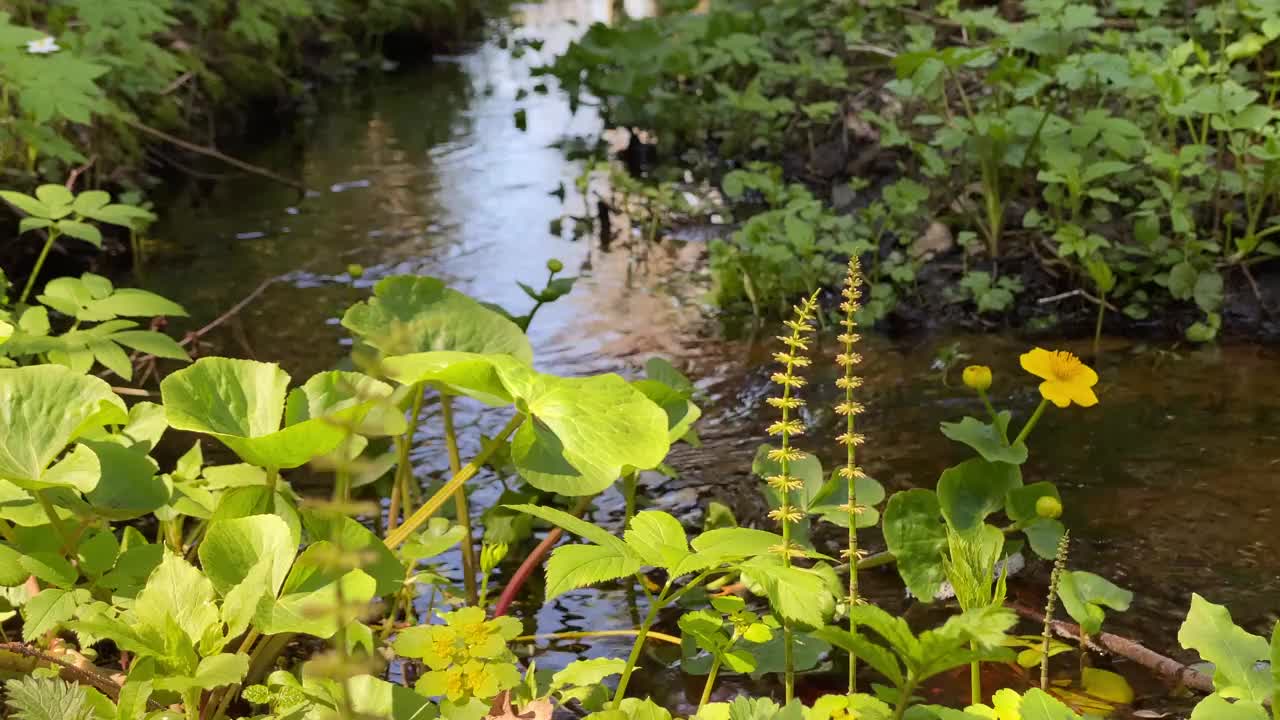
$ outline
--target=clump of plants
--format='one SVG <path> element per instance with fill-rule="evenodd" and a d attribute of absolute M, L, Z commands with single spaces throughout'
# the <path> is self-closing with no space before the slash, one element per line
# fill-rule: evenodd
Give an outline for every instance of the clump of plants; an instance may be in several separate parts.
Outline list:
<path fill-rule="evenodd" d="M 1273 109 L 1276 10 L 1264 1 L 1084 3 L 1064 0 L 979 5 L 915 1 L 842 3 L 727 0 L 701 8 L 675 2 L 653 17 L 595 26 L 545 68 L 577 102 L 588 96 L 606 123 L 658 144 L 657 154 L 722 187 L 742 225 L 711 255 L 718 300 L 776 317 L 818 287 L 836 287 L 848 256 L 859 256 L 868 270 L 867 320 L 884 316 L 900 301 L 965 303 L 971 311 L 993 317 L 1014 312 L 1014 298 L 1031 286 L 1052 301 L 1040 311 L 1093 319 L 1096 334 L 1120 316 L 1138 322 L 1165 316 L 1195 342 L 1211 341 L 1221 329 L 1228 292 L 1264 301 L 1253 273 L 1275 257 L 1279 115 Z M 916 277 L 933 258 L 933 291 L 941 297 L 916 298 Z M 902 182 L 927 190 L 907 213 Z"/>
<path fill-rule="evenodd" d="M 162 377 L 157 401 L 128 402 L 93 370 L 99 365 L 128 377 L 99 343 L 113 342 L 162 356 L 177 345 L 160 334 L 121 336 L 123 325 L 76 351 L 72 338 L 129 317 L 181 311 L 157 296 L 116 288 L 95 275 L 49 281 L 33 307 L 17 303 L 17 325 L 0 348 L 19 343 L 0 379 L 0 604 L 5 707 L 12 717 L 38 720 L 384 718 L 395 720 L 548 717 L 561 705 L 598 720 L 671 718 L 673 710 L 632 692 L 650 642 L 680 644 L 679 671 L 704 677 L 693 718 L 884 718 L 1080 718 L 1087 696 L 1053 683 L 997 688 L 983 683 L 982 664 L 1015 662 L 1068 682 L 1047 667 L 1061 642 L 1011 635 L 1019 620 L 1004 602 L 1011 565 L 1023 548 L 1056 564 L 1047 607 L 1061 606 L 1089 636 L 1098 634 L 1107 609 L 1125 610 L 1132 595 L 1096 575 L 1067 568 L 1061 498 L 1052 483 L 1023 481 L 1029 439 L 1040 421 L 1097 406 L 1097 374 L 1071 353 L 1035 348 L 1021 356 L 1022 368 L 1039 379 L 1040 404 L 1024 420 L 992 406 L 990 369 L 971 365 L 962 375 L 986 417 L 965 417 L 940 429 L 975 456 L 942 472 L 935 487 L 889 492 L 861 469 L 875 431 L 863 420 L 858 332 L 865 279 L 856 258 L 846 268 L 836 336 L 840 466 L 828 475 L 814 452 L 828 442 L 807 436 L 809 370 L 823 343 L 815 294 L 796 305 L 778 340 L 769 436 L 752 465 L 773 508 L 769 531 L 722 521 L 693 534 L 669 512 L 641 509 L 641 472 L 663 470 L 673 443 L 697 444 L 695 385 L 667 362 L 654 358 L 642 378 L 557 376 L 537 370 L 526 330 L 540 307 L 573 287 L 557 260 L 524 315 L 486 305 L 430 277 L 388 276 L 341 317 L 353 340 L 352 369 L 325 371 L 297 382 L 274 363 L 205 356 Z M 643 616 L 636 627 L 589 629 L 561 634 L 579 640 L 623 635 L 633 640 L 626 657 L 594 657 L 542 672 L 525 621 L 506 612 L 545 554 L 544 583 L 532 603 L 591 586 L 620 585 L 636 594 Z M 1215 665 L 1215 689 L 1196 711 L 1260 719 L 1276 690 L 1277 633 L 1270 643 L 1233 625 L 1225 609 L 1196 597 L 1179 639 Z M 890 563 L 918 603 L 950 603 L 923 629 L 865 600 L 859 571 Z M 918 692 L 941 673 L 968 667 L 972 691 L 960 709 L 922 700 Z M 469 458 L 452 412 L 463 403 L 485 406 L 491 427 Z M 847 684 L 804 703 L 798 690 L 823 660 L 848 666 Z M 449 469 L 437 483 L 418 483 L 409 459 L 423 441 L 448 454 Z M 629 502 L 623 528 L 591 520 L 592 501 L 619 484 Z M 726 696 L 724 678 L 736 674 L 780 677 L 779 696 Z M 538 524 L 553 526 L 582 540 L 518 552 Z M 470 495 L 480 481 L 497 477 L 505 489 L 493 507 L 476 508 Z M 158 449 L 173 430 L 196 442 L 171 464 Z M 71 327 L 60 334 L 31 334 L 33 309 Z M 1122 680 L 1090 667 L 1077 682 L 1084 692 Z M 888 550 L 869 555 L 863 530 L 880 527 Z M 813 542 L 826 523 L 841 530 L 835 551 Z M 45 191 L 44 210 L 67 198 Z M 313 484 L 294 486 L 307 467 Z"/>

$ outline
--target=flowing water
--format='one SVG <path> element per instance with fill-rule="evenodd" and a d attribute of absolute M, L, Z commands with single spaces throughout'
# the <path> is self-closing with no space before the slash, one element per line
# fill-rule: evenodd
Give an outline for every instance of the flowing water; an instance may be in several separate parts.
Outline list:
<path fill-rule="evenodd" d="M 433 274 L 466 293 L 522 313 L 530 306 L 515 281 L 538 285 L 552 256 L 581 278 L 572 294 L 541 311 L 530 332 L 540 368 L 567 375 L 614 371 L 634 377 L 650 355 L 667 357 L 698 381 L 707 415 L 699 426 L 706 446 L 675 451 L 676 479 L 644 478 L 650 506 L 672 511 L 696 529 L 708 500 L 727 502 L 743 522 L 762 523 L 762 503 L 748 469 L 768 421 L 770 327 L 751 333 L 723 325 L 706 304 L 705 245 L 663 240 L 639 263 L 624 247 L 604 252 L 594 241 L 552 236 L 548 224 L 567 210 L 552 192 L 563 182 L 573 209 L 573 181 L 582 171 L 556 144 L 601 131 L 590 111 L 573 115 L 560 94 L 517 94 L 529 84 L 528 68 L 549 58 L 589 22 L 608 19 L 609 0 L 549 0 L 523 9 L 520 36 L 547 41 L 520 59 L 492 44 L 341 92 L 298 134 L 245 154 L 254 162 L 300 178 L 312 190 L 305 195 L 251 176 L 228 179 L 176 199 L 150 246 L 138 283 L 185 304 L 194 316 L 175 330 L 199 328 L 268 280 L 276 280 L 209 336 L 210 351 L 278 361 L 298 379 L 341 363 L 347 352 L 337 318 L 381 277 L 405 273 Z M 1280 351 L 1249 345 L 1170 349 L 1114 340 L 1098 359 L 1100 406 L 1048 412 L 1033 437 L 1025 478 L 1058 483 L 1074 538 L 1070 567 L 1091 570 L 1137 592 L 1132 611 L 1109 616 L 1107 628 L 1179 657 L 1175 633 L 1194 590 L 1230 607 L 1237 621 L 1254 632 L 1267 633 L 1280 607 L 1280 444 Z M 938 434 L 938 423 L 982 410 L 963 388 L 945 386 L 932 365 L 939 350 L 955 344 L 997 373 L 991 399 L 1024 419 L 1039 401 L 1033 380 L 1016 366 L 1028 343 L 1006 336 L 869 336 L 863 343 L 865 468 L 889 488 L 932 487 L 940 470 L 967 457 L 967 451 Z M 542 606 L 519 607 L 539 633 L 636 625 L 636 607 L 626 591 L 572 592 Z M 813 372 L 807 447 L 830 456 L 835 368 L 820 363 Z M 646 660 L 640 683 L 671 701 L 696 700 L 701 680 L 662 670 L 663 655 Z M 575 657 L 624 654 L 630 643 L 616 638 L 588 643 L 542 642 L 538 665 L 552 668 Z M 428 408 L 414 460 L 424 481 L 444 471 L 433 408 Z M 458 419 L 474 448 L 478 431 L 502 421 L 467 407 Z M 623 514 L 622 498 L 611 491 L 597 502 L 593 519 L 616 524 Z M 900 592 L 888 573 L 870 573 L 873 591 L 892 601 Z M 476 503 L 493 502 L 496 482 L 478 488 Z M 1038 343 L 1086 352 L 1086 346 L 1040 339 Z M 513 116 L 524 109 L 528 130 L 516 129 Z M 359 279 L 346 274 L 350 263 L 366 268 Z"/>

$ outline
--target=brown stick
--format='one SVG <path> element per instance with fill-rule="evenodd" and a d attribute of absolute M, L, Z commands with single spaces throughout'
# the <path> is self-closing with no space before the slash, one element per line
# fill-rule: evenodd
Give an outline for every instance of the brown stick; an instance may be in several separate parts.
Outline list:
<path fill-rule="evenodd" d="M 125 118 L 124 123 L 135 129 L 189 151 L 207 156 L 251 173 L 256 174 L 297 189 L 302 192 L 306 192 L 308 188 L 300 182 L 285 177 L 265 168 L 244 161 L 225 154 L 215 148 L 198 145 L 155 128 L 151 127 L 131 118 Z"/>
<path fill-rule="evenodd" d="M 1091 637 L 1086 645 L 1089 649 L 1101 652 L 1106 651 L 1134 662 L 1160 675 L 1191 689 L 1212 694 L 1215 690 L 1211 677 L 1173 659 L 1157 653 L 1134 641 L 1109 633 L 1101 632 Z M 1052 630 L 1059 636 L 1079 642 L 1081 637 L 1079 625 L 1056 620 L 1051 623 Z M 1021 616 L 1042 624 L 1045 619 L 1044 612 L 1012 601 L 1005 605 Z"/>
<path fill-rule="evenodd" d="M 201 337 L 239 312 L 278 279 L 273 277 L 266 280 L 245 297 L 217 318 L 198 330 L 188 334 L 179 344 L 184 346 Z"/>
<path fill-rule="evenodd" d="M 114 700 L 118 700 L 122 685 L 100 670 L 81 667 L 40 649 L 22 643 L 12 642 L 0 643 L 0 651 L 6 651 L 13 654 L 34 659 L 38 665 L 42 663 L 59 666 L 63 678 L 91 685 Z M 148 700 L 148 705 L 153 709 L 164 709 L 158 702 Z M 19 668 L 12 668 L 20 672 L 30 672 Z"/>

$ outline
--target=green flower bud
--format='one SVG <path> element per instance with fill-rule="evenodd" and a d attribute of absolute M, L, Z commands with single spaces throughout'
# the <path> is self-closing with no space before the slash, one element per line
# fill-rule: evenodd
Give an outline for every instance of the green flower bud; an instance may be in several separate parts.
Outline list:
<path fill-rule="evenodd" d="M 552 273 L 556 273 L 561 272 L 564 268 L 563 264 L 559 259 L 552 258 L 547 261 L 546 264 L 547 269 Z"/>
<path fill-rule="evenodd" d="M 1039 517 L 1052 519 L 1057 518 L 1061 515 L 1063 510 L 1061 502 L 1055 497 L 1046 495 L 1037 499 L 1035 507 L 1036 513 Z"/>

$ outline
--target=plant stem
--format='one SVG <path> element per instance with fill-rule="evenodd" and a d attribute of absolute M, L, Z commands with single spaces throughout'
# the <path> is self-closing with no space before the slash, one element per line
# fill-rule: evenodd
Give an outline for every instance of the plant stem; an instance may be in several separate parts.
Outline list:
<path fill-rule="evenodd" d="M 1024 442 L 1026 438 L 1039 420 L 1049 402 L 1047 399 L 1042 399 L 1038 406 L 1021 430 L 1013 443 L 1015 446 L 1020 443 Z"/>
<path fill-rule="evenodd" d="M 461 548 L 465 592 L 468 605 L 476 605 L 478 601 L 478 593 L 476 579 L 476 558 L 474 541 L 465 486 L 460 486 L 454 493 L 455 510 L 458 522 L 464 533 Z M 440 399 L 442 416 L 451 472 L 455 475 L 461 471 L 461 464 L 458 447 L 452 406 L 453 396 L 442 393 Z"/>
<path fill-rule="evenodd" d="M 713 659 L 697 708 L 699 712 L 706 706 L 710 699 L 721 663 L 719 655 L 716 655 Z"/>
<path fill-rule="evenodd" d="M 659 594 L 652 602 L 648 612 L 636 635 L 635 641 L 632 649 L 620 678 L 612 703 L 613 708 L 617 709 L 625 694 L 630 677 L 635 668 L 638 661 L 646 638 L 660 611 L 668 601 L 666 596 L 670 589 L 672 581 L 668 580 Z"/>
<path fill-rule="evenodd" d="M 980 670 L 980 664 L 977 660 L 970 663 L 970 676 L 971 704 L 976 705 L 980 704 L 982 700 L 982 690 Z M 977 646 L 976 642 L 971 641 L 970 646 L 971 650 L 977 652 Z"/>
<path fill-rule="evenodd" d="M 41 489 L 34 492 L 46 516 L 55 530 L 62 538 L 67 551 L 71 551 L 74 540 L 58 516 L 56 509 L 48 498 L 45 490 Z"/>
<path fill-rule="evenodd" d="M 515 642 L 527 642 L 539 640 L 578 639 L 584 639 L 602 637 L 637 637 L 640 633 L 641 629 L 622 629 L 618 630 L 586 631 L 577 631 L 527 635 L 516 637 Z M 657 640 L 671 644 L 678 645 L 682 642 L 680 638 L 660 632 L 649 630 L 646 634 L 647 639 Z"/>
<path fill-rule="evenodd" d="M 58 231 L 51 226 L 48 230 L 48 236 L 17 302 L 18 306 L 24 305 L 34 286 L 49 252 L 59 235 Z"/>
<path fill-rule="evenodd" d="M 414 396 L 407 431 L 396 438 L 396 443 L 398 456 L 396 471 L 389 503 L 387 527 L 388 531 L 394 531 L 399 524 L 399 518 L 403 507 L 405 516 L 409 513 L 408 491 L 411 474 L 410 453 L 422 406 L 423 389 L 421 384 L 413 384 L 410 391 Z"/>
<path fill-rule="evenodd" d="M 525 415 L 517 411 L 497 435 L 489 441 L 479 454 L 475 457 L 398 527 L 390 530 L 384 542 L 387 547 L 394 549 L 407 540 L 409 536 L 434 515 L 452 494 L 479 471 L 480 467 L 503 445 L 506 440 L 525 421 Z"/>
<path fill-rule="evenodd" d="M 917 682 L 912 674 L 908 674 L 907 678 L 903 685 L 899 690 L 899 697 L 894 712 L 893 720 L 902 720 L 908 707 Z"/>
<path fill-rule="evenodd" d="M 631 519 L 635 516 L 636 510 L 636 498 L 638 487 L 637 470 L 623 475 L 622 480 L 623 491 L 625 503 L 625 512 L 624 525 L 629 524 Z"/>

